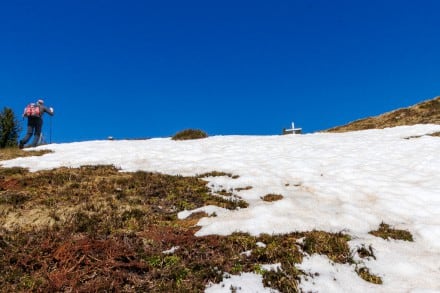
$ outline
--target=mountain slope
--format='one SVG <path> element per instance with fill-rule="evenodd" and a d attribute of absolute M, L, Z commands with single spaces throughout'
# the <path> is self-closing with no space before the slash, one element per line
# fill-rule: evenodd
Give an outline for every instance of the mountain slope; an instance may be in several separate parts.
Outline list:
<path fill-rule="evenodd" d="M 376 116 L 357 120 L 346 125 L 336 127 L 326 130 L 326 132 L 342 132 L 372 129 L 381 129 L 385 128 L 405 125 L 426 124 L 440 124 L 440 96 L 433 99 L 425 101 L 409 107 L 399 109 Z"/>
<path fill-rule="evenodd" d="M 42 146 L 35 149 L 0 151 L 0 288 L 0 292 L 239 292 L 439 292 L 440 234 L 439 222 L 440 140 L 427 135 L 440 131 L 440 124 L 421 124 L 369 131 L 356 131 L 339 134 L 319 133 L 305 135 L 241 136 L 219 136 L 179 142 L 166 137 L 141 140 L 93 141 Z"/>

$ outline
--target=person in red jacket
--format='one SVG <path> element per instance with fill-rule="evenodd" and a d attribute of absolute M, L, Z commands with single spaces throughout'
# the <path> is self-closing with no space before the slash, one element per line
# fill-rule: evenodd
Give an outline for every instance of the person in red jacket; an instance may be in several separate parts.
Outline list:
<path fill-rule="evenodd" d="M 34 139 L 30 146 L 35 147 L 38 143 L 40 139 L 43 122 L 42 116 L 46 113 L 52 116 L 54 115 L 54 110 L 52 107 L 48 108 L 44 106 L 44 102 L 41 98 L 36 104 L 31 104 L 26 107 L 22 117 L 28 117 L 27 126 L 27 132 L 25 136 L 19 143 L 19 149 L 23 148 L 30 138 L 34 135 Z"/>

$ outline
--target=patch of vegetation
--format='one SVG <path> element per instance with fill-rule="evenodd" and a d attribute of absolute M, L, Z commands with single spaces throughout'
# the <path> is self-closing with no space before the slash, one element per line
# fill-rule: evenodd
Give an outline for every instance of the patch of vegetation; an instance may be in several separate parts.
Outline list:
<path fill-rule="evenodd" d="M 326 232 L 320 231 L 313 231 L 308 233 L 304 239 L 302 244 L 302 248 L 306 253 L 310 254 L 320 254 L 325 255 L 331 260 L 337 263 L 347 264 L 353 264 L 354 262 L 348 243 L 350 236 L 342 233 L 338 233 L 334 234 Z"/>
<path fill-rule="evenodd" d="M 339 126 L 326 130 L 326 132 L 341 132 L 362 130 L 369 129 L 382 129 L 388 127 L 393 127 L 405 125 L 426 124 L 440 124 L 440 97 L 436 97 L 436 98 L 422 102 L 407 108 L 398 109 L 381 115 L 357 120 L 342 126 Z"/>
<path fill-rule="evenodd" d="M 226 189 L 222 189 L 222 190 L 216 192 L 217 194 L 227 197 L 231 197 L 235 194 L 232 193 L 232 188 L 231 191 L 227 191 Z"/>
<path fill-rule="evenodd" d="M 413 136 L 405 137 L 403 138 L 408 140 L 411 139 L 415 139 L 423 137 L 424 135 L 416 135 L 418 136 Z M 431 134 L 426 134 L 426 135 L 436 137 L 440 137 L 440 132 L 436 132 Z"/>
<path fill-rule="evenodd" d="M 237 192 L 245 190 L 250 190 L 254 187 L 250 186 L 245 186 L 247 187 L 240 187 L 235 189 Z"/>
<path fill-rule="evenodd" d="M 39 156 L 41 156 L 48 153 L 49 153 L 53 152 L 49 150 L 26 151 L 22 150 L 17 147 L 8 147 L 6 148 L 0 148 L 0 161 L 4 160 L 8 160 L 20 157 Z"/>
<path fill-rule="evenodd" d="M 300 279 L 300 277 L 303 273 L 296 268 L 294 264 L 285 264 L 282 269 L 267 271 L 263 272 L 263 283 L 265 287 L 270 287 L 276 289 L 280 292 L 300 292 L 298 286 Z"/>
<path fill-rule="evenodd" d="M 367 248 L 363 245 L 357 249 L 357 253 L 360 258 L 370 258 L 376 259 L 376 258 L 374 254 L 373 247 L 371 245 Z"/>
<path fill-rule="evenodd" d="M 413 136 L 405 137 L 403 138 L 407 140 L 420 138 L 423 136 L 418 135 L 417 136 Z"/>
<path fill-rule="evenodd" d="M 208 137 L 207 133 L 201 130 L 197 129 L 185 129 L 187 130 L 183 130 L 175 134 L 172 138 L 172 140 L 184 140 L 199 139 Z"/>
<path fill-rule="evenodd" d="M 18 167 L 14 167 L 12 168 L 0 168 L 0 179 L 4 179 L 7 176 L 19 175 L 23 175 L 28 172 L 28 170 L 24 168 Z"/>
<path fill-rule="evenodd" d="M 217 283 L 221 281 L 225 272 L 236 274 L 244 272 L 257 272 L 262 274 L 264 284 L 281 292 L 296 292 L 302 272 L 295 266 L 302 261 L 303 256 L 296 241 L 303 237 L 315 237 L 308 232 L 283 235 L 264 235 L 257 237 L 242 233 L 236 233 L 227 237 L 217 236 L 195 237 L 192 230 L 176 226 L 152 226 L 147 230 L 137 233 L 117 233 L 105 236 L 97 234 L 93 236 L 87 233 L 72 233 L 70 229 L 61 228 L 49 231 L 36 231 L 13 233 L 5 232 L 1 242 L 5 252 L 0 258 L 0 264 L 6 273 L 0 277 L 0 284 L 4 289 L 63 291 L 104 291 L 120 290 L 158 292 L 202 292 L 209 282 Z M 268 271 L 261 269 L 261 265 L 267 263 L 280 263 L 280 269 Z M 177 248 L 171 253 L 162 253 L 172 247 Z M 329 239 L 334 237 L 339 238 L 338 234 L 328 234 Z M 256 244 L 260 242 L 266 243 L 264 247 Z M 250 254 L 244 253 L 251 250 Z"/>
<path fill-rule="evenodd" d="M 347 241 L 351 238 L 341 233 L 334 234 L 318 231 L 280 235 L 261 235 L 257 237 L 242 233 L 236 233 L 226 237 L 214 235 L 196 238 L 197 222 L 206 213 L 197 213 L 184 220 L 177 219 L 177 213 L 184 209 L 192 209 L 210 204 L 232 209 L 248 204 L 243 201 L 225 200 L 213 194 L 201 178 L 174 176 L 145 172 L 125 173 L 111 166 L 85 166 L 80 168 L 60 168 L 55 170 L 30 173 L 23 169 L 9 170 L 0 168 L 2 187 L 0 191 L 1 207 L 6 207 L 0 219 L 0 272 L 0 288 L 6 292 L 103 292 L 107 291 L 138 292 L 203 292 L 208 283 L 220 283 L 225 273 L 236 274 L 244 272 L 254 272 L 262 274 L 265 285 L 283 292 L 296 292 L 302 272 L 295 266 L 303 260 L 304 252 L 324 254 L 335 262 L 351 263 Z M 270 271 L 262 270 L 262 264 L 281 263 L 279 269 Z"/>
<path fill-rule="evenodd" d="M 391 239 L 409 241 L 413 242 L 413 237 L 411 233 L 408 231 L 404 230 L 400 230 L 392 228 L 389 225 L 382 222 L 379 227 L 378 230 L 368 232 L 376 237 L 380 237 L 387 240 L 391 238 Z"/>
<path fill-rule="evenodd" d="M 260 198 L 264 201 L 271 202 L 275 201 L 279 201 L 279 200 L 283 199 L 283 196 L 278 194 L 268 194 Z"/>
<path fill-rule="evenodd" d="M 20 124 L 12 109 L 5 106 L 0 113 L 0 148 L 13 147 L 17 146 L 19 133 L 21 129 Z"/>
<path fill-rule="evenodd" d="M 238 175 L 234 175 L 230 173 L 216 171 L 213 171 L 209 172 L 197 175 L 196 177 L 198 178 L 215 177 L 220 177 L 224 176 L 229 177 L 233 179 L 238 179 L 239 177 Z"/>
<path fill-rule="evenodd" d="M 0 194 L 0 205 L 11 205 L 15 208 L 22 206 L 23 204 L 31 199 L 30 196 L 26 195 L 27 194 L 9 192 L 8 193 L 4 193 Z"/>
<path fill-rule="evenodd" d="M 356 273 L 363 279 L 368 282 L 375 284 L 382 284 L 383 282 L 381 278 L 381 277 L 371 274 L 368 268 L 364 267 L 361 267 L 356 269 Z"/>

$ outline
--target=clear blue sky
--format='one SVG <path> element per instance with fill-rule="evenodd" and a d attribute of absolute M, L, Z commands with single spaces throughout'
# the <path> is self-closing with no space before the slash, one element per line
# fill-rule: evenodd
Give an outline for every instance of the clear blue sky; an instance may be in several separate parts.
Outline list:
<path fill-rule="evenodd" d="M 170 136 L 186 128 L 201 128 L 210 135 L 249 134 L 265 135 L 278 134 L 293 121 L 307 132 L 314 132 L 416 103 L 440 95 L 440 1 L 389 1 L 385 0 L 351 1 L 306 0 L 274 1 L 163 1 L 103 0 L 53 1 L 15 0 L 0 3 L 0 107 L 11 107 L 19 115 L 27 103 L 42 98 L 56 110 L 56 116 L 52 120 L 52 142 L 64 142 L 94 139 L 152 137 Z M 46 115 L 44 131 L 48 137 L 50 120 Z"/>

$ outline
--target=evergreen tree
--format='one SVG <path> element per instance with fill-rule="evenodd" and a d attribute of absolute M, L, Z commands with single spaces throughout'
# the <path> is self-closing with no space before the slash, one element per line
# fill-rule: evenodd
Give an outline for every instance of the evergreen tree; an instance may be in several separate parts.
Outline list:
<path fill-rule="evenodd" d="M 20 129 L 20 125 L 12 109 L 5 107 L 1 113 L 0 111 L 0 148 L 10 147 L 13 146 L 17 146 L 18 142 L 19 135 Z"/>

